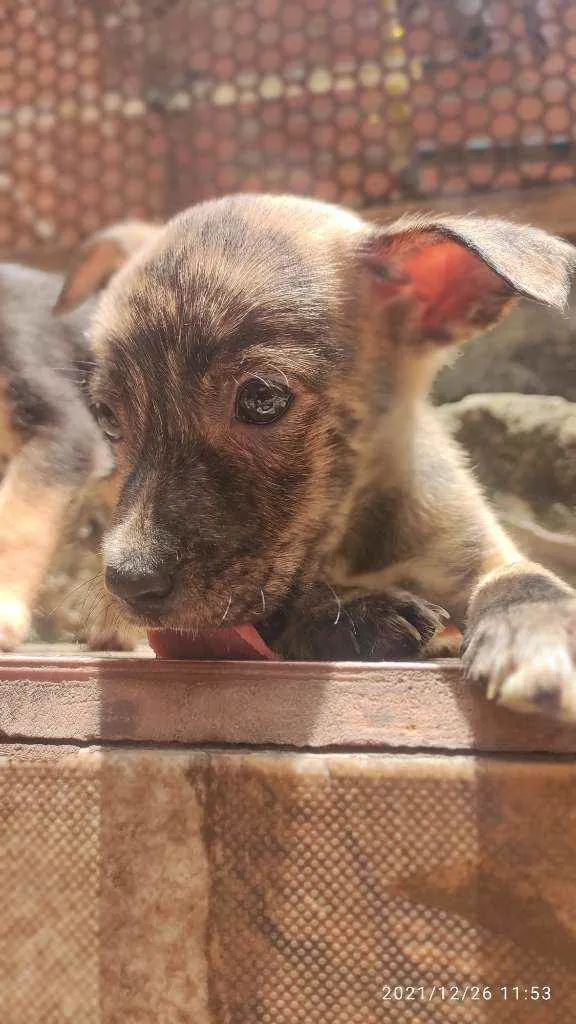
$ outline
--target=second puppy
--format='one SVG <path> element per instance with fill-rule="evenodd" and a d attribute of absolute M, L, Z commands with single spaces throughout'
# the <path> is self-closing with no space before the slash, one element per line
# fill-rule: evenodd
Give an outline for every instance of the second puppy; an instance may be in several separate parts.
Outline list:
<path fill-rule="evenodd" d="M 61 276 L 14 264 L 0 264 L 0 456 L 9 463 L 0 487 L 0 650 L 10 650 L 18 646 L 28 635 L 34 604 L 59 539 L 68 509 L 91 482 L 109 477 L 114 467 L 113 455 L 89 409 L 86 392 L 94 363 L 86 328 L 94 302 L 84 300 L 101 288 L 117 268 L 156 230 L 150 225 L 126 222 L 96 234 L 82 248 L 67 286 Z M 68 315 L 52 315 L 59 296 L 63 308 L 81 307 Z M 94 643 L 109 645 L 113 639 L 96 628 Z"/>

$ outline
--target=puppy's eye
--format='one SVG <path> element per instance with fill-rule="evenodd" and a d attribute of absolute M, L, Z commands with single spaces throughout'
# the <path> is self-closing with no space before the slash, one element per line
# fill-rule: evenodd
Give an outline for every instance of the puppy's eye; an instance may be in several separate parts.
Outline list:
<path fill-rule="evenodd" d="M 257 425 L 264 425 L 273 423 L 280 419 L 288 410 L 294 401 L 294 393 L 283 383 L 274 381 L 266 382 L 259 378 L 254 378 L 244 382 L 238 389 L 236 394 L 235 411 L 236 418 L 242 422 Z"/>
<path fill-rule="evenodd" d="M 97 403 L 92 408 L 93 414 L 100 428 L 104 434 L 112 443 L 121 440 L 121 428 L 118 420 L 113 411 L 106 405 L 102 403 Z"/>

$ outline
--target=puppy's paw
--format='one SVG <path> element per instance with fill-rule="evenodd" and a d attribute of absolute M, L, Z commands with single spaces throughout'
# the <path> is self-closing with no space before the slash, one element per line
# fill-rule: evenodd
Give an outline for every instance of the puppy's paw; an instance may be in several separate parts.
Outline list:
<path fill-rule="evenodd" d="M 6 593 L 0 592 L 0 651 L 8 652 L 13 650 L 25 642 L 29 633 L 31 622 L 31 611 L 27 604 L 19 597 Z"/>
<path fill-rule="evenodd" d="M 576 598 L 568 596 L 560 600 L 525 603 L 520 602 L 496 611 L 485 610 L 465 639 L 463 661 L 466 673 L 470 678 L 487 683 L 487 697 L 515 710 L 543 714 L 567 721 L 576 721 Z"/>
<path fill-rule="evenodd" d="M 447 612 L 441 607 L 411 594 L 398 591 L 388 597 L 369 599 L 361 603 L 366 606 L 367 619 L 374 623 L 375 637 L 370 653 L 371 660 L 397 660 L 428 656 L 428 650 L 444 628 L 449 617 Z"/>
<path fill-rule="evenodd" d="M 427 644 L 442 629 L 448 614 L 437 606 L 403 592 L 355 598 L 351 600 L 338 600 L 334 608 L 334 592 L 330 590 L 330 611 L 317 609 L 315 616 L 309 606 L 293 616 L 281 635 L 266 634 L 265 638 L 270 646 L 286 659 L 303 660 L 358 661 L 413 660 L 422 657 Z"/>

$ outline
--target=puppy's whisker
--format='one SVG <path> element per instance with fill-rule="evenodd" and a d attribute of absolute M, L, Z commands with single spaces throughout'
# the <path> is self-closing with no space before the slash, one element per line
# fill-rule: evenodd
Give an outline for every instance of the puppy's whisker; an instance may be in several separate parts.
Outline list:
<path fill-rule="evenodd" d="M 337 615 L 335 620 L 333 624 L 336 625 L 339 623 L 341 615 L 342 609 L 342 605 L 340 597 L 338 596 L 333 587 L 329 584 L 327 584 L 328 588 L 333 595 L 337 603 Z"/>
<path fill-rule="evenodd" d="M 264 591 L 263 589 L 260 590 L 262 601 L 262 607 L 264 614 L 266 610 L 266 601 Z"/>
<path fill-rule="evenodd" d="M 87 623 L 89 623 L 101 620 L 101 611 L 106 605 L 106 598 L 100 595 L 93 603 L 86 616 Z"/>
<path fill-rule="evenodd" d="M 224 622 L 229 612 L 232 601 L 232 596 L 230 593 L 228 600 L 224 613 L 220 621 L 220 625 Z"/>
<path fill-rule="evenodd" d="M 53 366 L 51 365 L 50 369 L 60 372 L 64 372 L 68 375 L 76 374 L 80 376 L 85 376 L 87 372 L 87 367 L 86 370 L 80 367 L 76 366 L 67 365 L 59 366 Z M 95 364 L 90 364 L 95 366 Z"/>
<path fill-rule="evenodd" d="M 352 617 L 345 607 L 343 610 L 350 622 L 351 626 L 351 630 L 354 637 L 355 639 L 356 635 L 356 625 L 353 618 Z M 355 642 L 355 646 L 357 646 L 356 644 Z"/>
<path fill-rule="evenodd" d="M 103 589 L 101 584 L 94 583 L 88 590 L 83 600 L 81 608 L 83 614 L 86 614 L 86 610 L 88 606 L 89 600 L 93 603 L 98 595 L 102 594 Z"/>
<path fill-rule="evenodd" d="M 89 616 L 93 615 L 95 609 L 104 603 L 109 599 L 107 594 L 101 590 L 97 590 L 93 595 L 93 599 L 88 611 Z"/>
<path fill-rule="evenodd" d="M 65 602 L 73 595 L 85 587 L 88 587 L 101 577 L 102 573 L 98 572 L 92 577 L 83 581 L 67 591 L 63 597 L 56 605 L 46 612 L 46 616 L 50 616 L 60 609 Z"/>

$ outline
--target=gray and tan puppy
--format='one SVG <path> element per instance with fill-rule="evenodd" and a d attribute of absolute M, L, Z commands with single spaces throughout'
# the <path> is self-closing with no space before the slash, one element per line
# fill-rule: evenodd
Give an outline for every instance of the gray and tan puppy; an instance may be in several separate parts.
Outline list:
<path fill-rule="evenodd" d="M 392 651 L 413 656 L 442 622 L 434 601 L 466 628 L 465 663 L 469 677 L 487 681 L 488 695 L 512 707 L 576 719 L 576 592 L 540 566 L 527 562 L 497 524 L 456 446 L 447 438 L 426 398 L 434 376 L 451 349 L 495 321 L 517 294 L 562 309 L 568 294 L 576 253 L 571 246 L 540 231 L 492 219 L 412 217 L 377 228 L 336 207 L 298 198 L 244 195 L 201 204 L 177 216 L 114 277 L 99 306 L 91 337 L 98 364 L 90 386 L 100 425 L 116 447 L 119 499 L 103 553 L 110 608 L 125 620 L 149 628 L 193 631 L 253 622 L 269 644 L 286 657 L 384 658 Z"/>
<path fill-rule="evenodd" d="M 62 276 L 14 264 L 0 264 L 0 454 L 9 464 L 0 488 L 0 649 L 10 650 L 19 645 L 28 633 L 35 600 L 58 542 L 67 510 L 89 483 L 108 477 L 113 467 L 112 455 L 89 409 L 86 391 L 93 361 L 86 329 L 93 302 L 87 302 L 70 315 L 53 316 L 52 309 L 61 291 L 62 307 L 77 306 L 106 283 L 113 272 L 155 229 L 149 225 L 126 222 L 99 233 L 84 244 L 67 287 Z M 96 631 L 94 643 L 111 642 Z"/>

